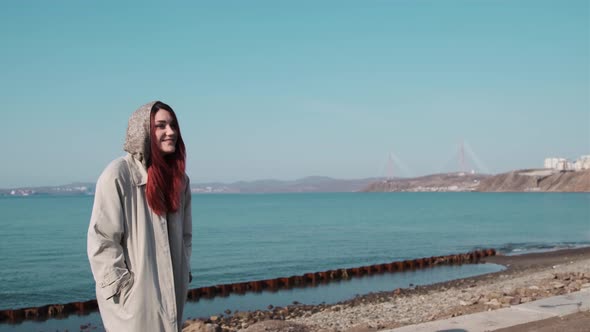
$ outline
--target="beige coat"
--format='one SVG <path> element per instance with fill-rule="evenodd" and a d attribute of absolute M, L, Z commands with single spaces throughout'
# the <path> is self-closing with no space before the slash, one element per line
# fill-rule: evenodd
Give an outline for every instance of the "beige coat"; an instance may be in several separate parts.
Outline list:
<path fill-rule="evenodd" d="M 188 178 L 179 210 L 164 217 L 155 214 L 148 206 L 145 189 L 147 173 L 143 160 L 138 160 L 137 155 L 130 152 L 127 156 L 114 160 L 103 172 L 97 182 L 94 204 L 88 234 L 87 248 L 89 260 L 96 284 L 96 292 L 98 304 L 105 329 L 110 332 L 130 331 L 157 331 L 176 332 L 181 330 L 183 309 L 188 290 L 192 236 L 191 196 Z"/>

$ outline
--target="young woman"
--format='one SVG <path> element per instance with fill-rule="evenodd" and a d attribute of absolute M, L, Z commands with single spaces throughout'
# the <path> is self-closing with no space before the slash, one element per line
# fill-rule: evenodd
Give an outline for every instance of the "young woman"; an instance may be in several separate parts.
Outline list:
<path fill-rule="evenodd" d="M 170 106 L 158 101 L 144 105 L 132 114 L 129 121 L 124 149 L 128 154 L 111 162 L 98 179 L 87 241 L 88 256 L 96 284 L 96 294 L 101 316 L 105 329 L 110 332 L 129 331 L 159 331 L 174 332 L 181 331 L 183 309 L 190 279 L 190 262 L 192 239 L 191 196 L 189 180 L 185 173 L 185 147 L 175 113 Z"/>

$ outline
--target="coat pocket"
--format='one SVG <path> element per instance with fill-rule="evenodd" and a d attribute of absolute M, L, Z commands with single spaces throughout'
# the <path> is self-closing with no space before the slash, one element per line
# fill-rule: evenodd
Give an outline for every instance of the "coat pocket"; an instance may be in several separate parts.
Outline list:
<path fill-rule="evenodd" d="M 123 284 L 128 283 L 128 280 L 131 279 L 131 285 L 133 282 L 132 274 L 126 269 L 114 267 L 111 271 L 106 274 L 98 284 L 101 293 L 103 297 L 107 300 L 120 293 L 122 288 Z"/>
<path fill-rule="evenodd" d="M 134 284 L 134 274 L 131 272 L 129 272 L 128 277 L 122 283 L 120 287 L 120 289 L 119 296 L 122 304 L 126 303 L 129 297 Z"/>

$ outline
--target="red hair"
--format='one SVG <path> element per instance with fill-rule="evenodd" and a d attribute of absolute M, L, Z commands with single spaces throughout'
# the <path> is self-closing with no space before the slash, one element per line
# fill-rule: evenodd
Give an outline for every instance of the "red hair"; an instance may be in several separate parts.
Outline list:
<path fill-rule="evenodd" d="M 148 169 L 148 176 L 146 188 L 147 200 L 149 206 L 158 215 L 163 216 L 169 212 L 173 213 L 179 209 L 181 202 L 181 195 L 185 185 L 185 171 L 186 151 L 176 116 L 171 107 L 161 102 L 156 102 L 151 110 L 150 117 L 150 146 L 151 154 Z M 160 150 L 156 141 L 155 132 L 155 113 L 162 109 L 168 111 L 172 116 L 177 134 L 176 148 L 174 153 L 167 155 L 163 155 Z"/>

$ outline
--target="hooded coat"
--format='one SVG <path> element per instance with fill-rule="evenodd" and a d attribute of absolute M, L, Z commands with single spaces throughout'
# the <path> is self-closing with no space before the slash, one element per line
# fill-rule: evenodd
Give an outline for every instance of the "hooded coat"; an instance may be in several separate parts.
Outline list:
<path fill-rule="evenodd" d="M 180 207 L 176 212 L 161 216 L 152 211 L 148 204 L 146 195 L 147 171 L 150 153 L 150 112 L 155 101 L 139 108 L 130 118 L 124 148 L 128 154 L 111 162 L 100 176 L 97 182 L 93 209 L 87 236 L 87 252 L 96 284 L 96 296 L 105 329 L 110 332 L 129 331 L 157 331 L 174 332 L 181 331 L 183 309 L 188 290 L 192 241 L 191 195 L 187 176 Z"/>

